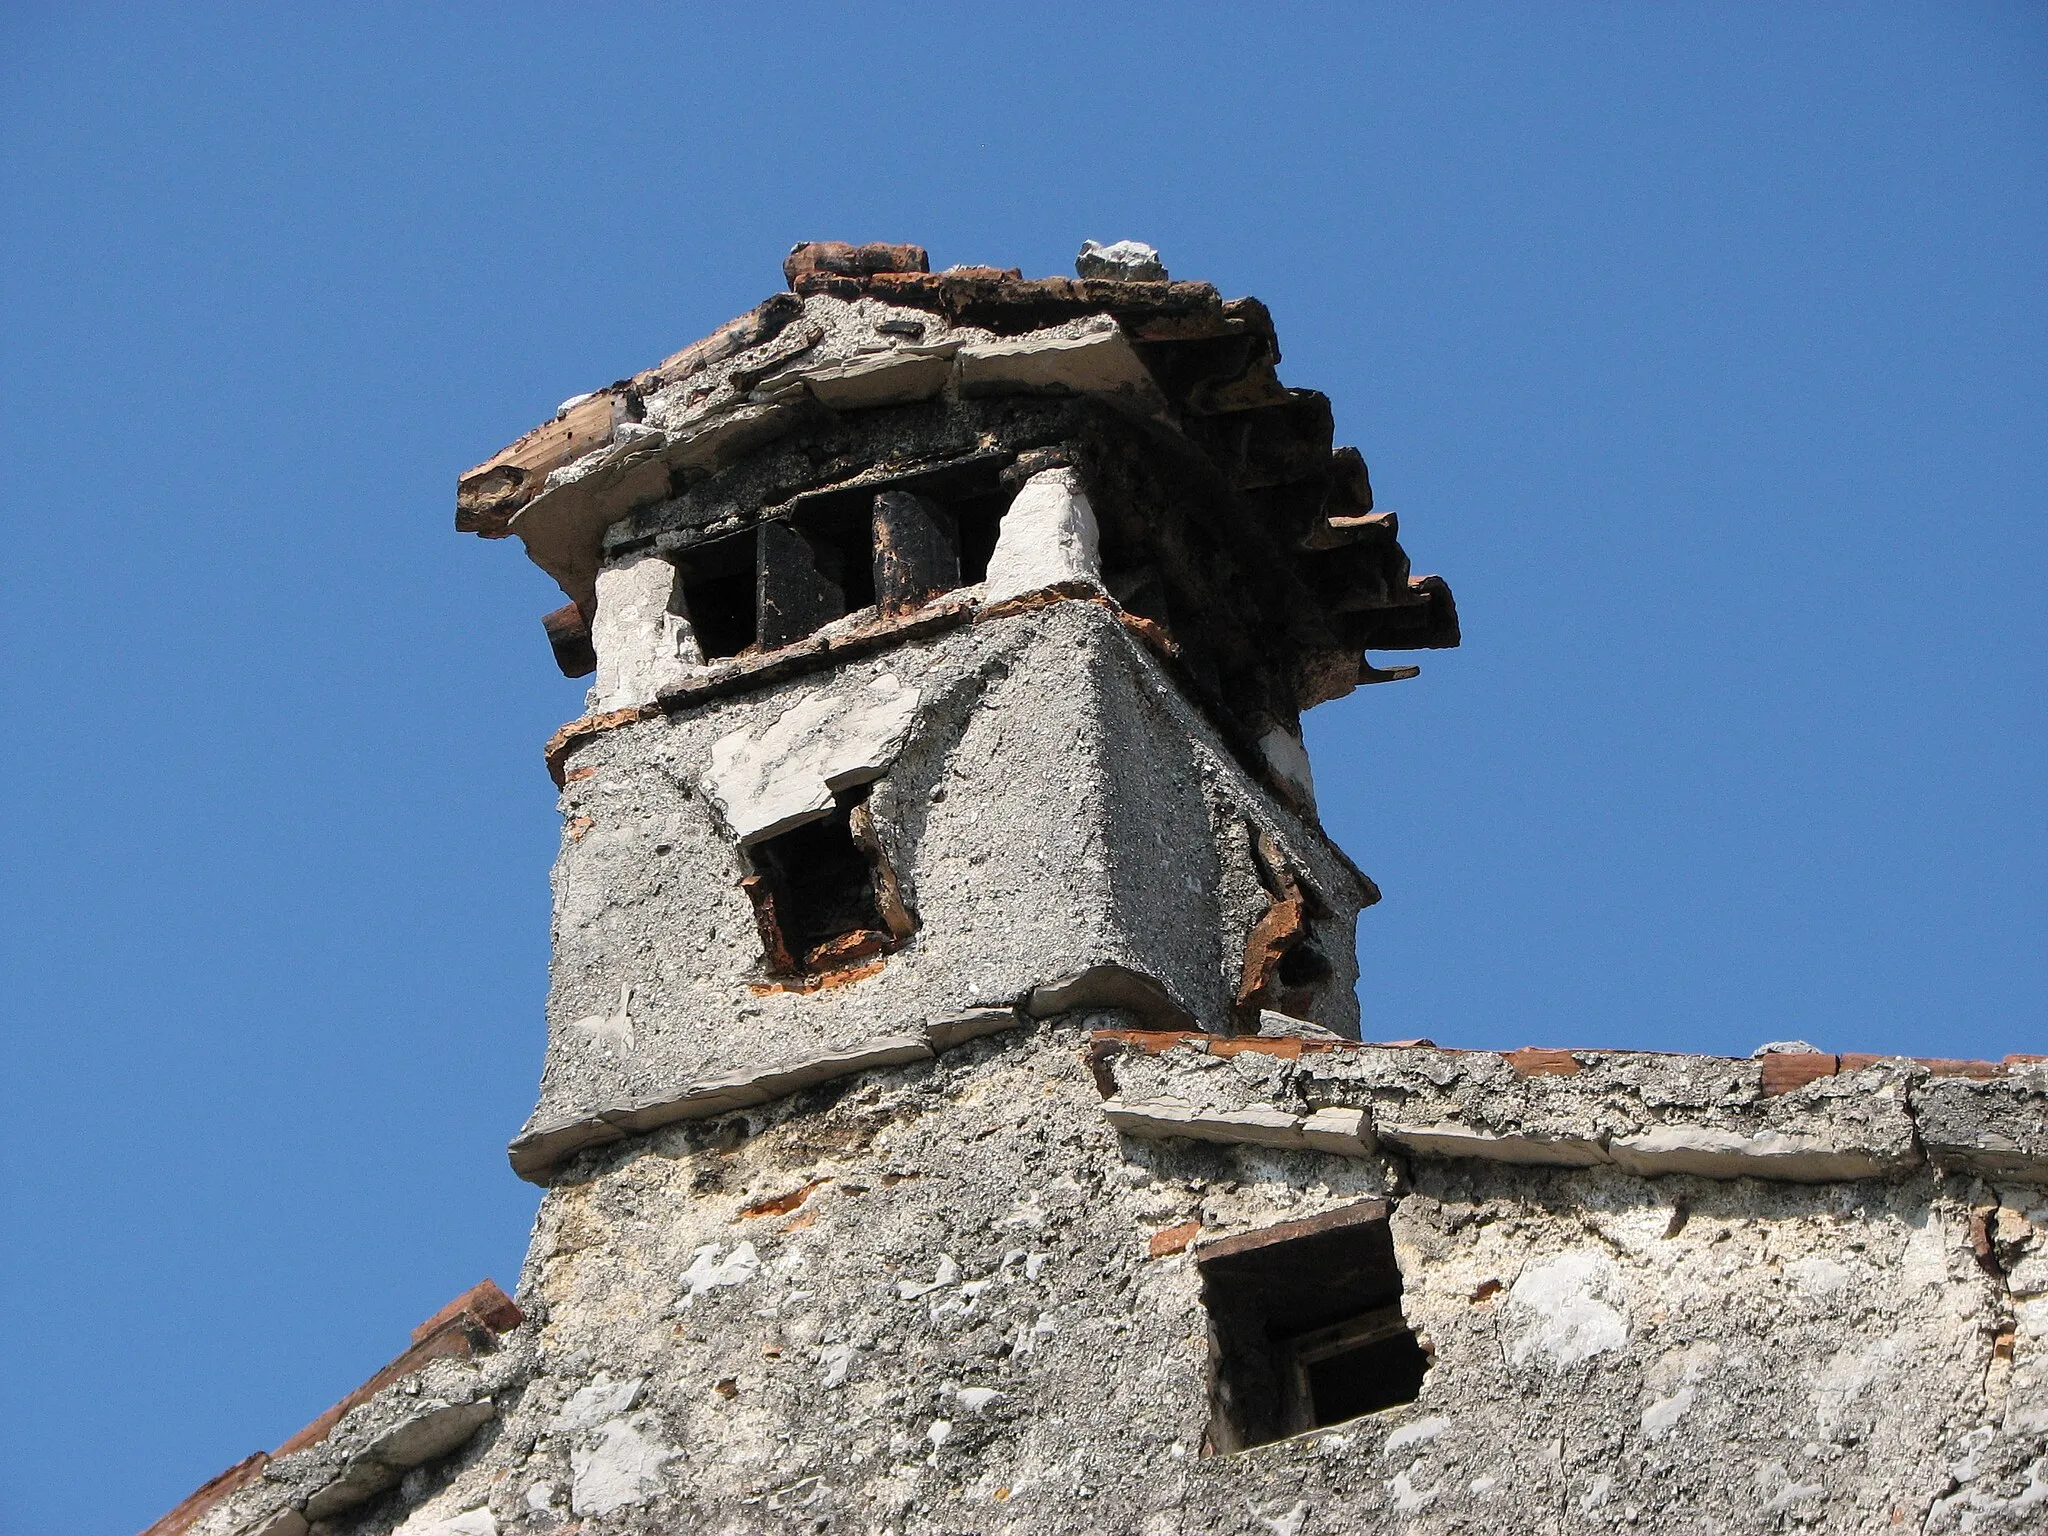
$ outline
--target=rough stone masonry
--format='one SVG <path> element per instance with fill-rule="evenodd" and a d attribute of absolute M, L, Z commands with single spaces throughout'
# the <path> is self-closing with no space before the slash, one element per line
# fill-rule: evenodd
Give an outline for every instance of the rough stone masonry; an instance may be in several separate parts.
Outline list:
<path fill-rule="evenodd" d="M 1283 385 L 1264 306 L 1169 278 L 1156 250 L 1089 242 L 1072 279 L 929 265 L 916 246 L 801 244 L 784 265 L 789 288 L 653 369 L 579 397 L 458 483 L 458 528 L 521 543 L 568 599 L 544 624 L 561 669 L 593 678 L 587 706 L 545 749 L 561 794 L 548 1043 L 537 1109 L 510 1144 L 512 1167 L 546 1191 L 514 1297 L 485 1282 L 421 1326 L 407 1350 L 293 1439 L 230 1468 L 152 1528 L 156 1536 L 609 1536 L 643 1532 L 1329 1536 L 1355 1532 L 2048 1532 L 2048 1058 L 1914 1062 L 1775 1045 L 1746 1060 L 1539 1048 L 1502 1054 L 1360 1040 L 1355 922 L 1379 893 L 1321 830 L 1299 717 L 1315 704 L 1416 672 L 1370 656 L 1459 642 L 1449 587 L 1417 576 L 1323 396 Z"/>

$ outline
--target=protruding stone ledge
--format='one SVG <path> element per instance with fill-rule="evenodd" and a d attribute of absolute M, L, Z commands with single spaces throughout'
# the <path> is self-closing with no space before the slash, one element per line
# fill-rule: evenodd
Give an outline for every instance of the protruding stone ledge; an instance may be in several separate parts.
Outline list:
<path fill-rule="evenodd" d="M 1454 1124 L 1373 1124 L 1364 1110 L 1327 1108 L 1302 1117 L 1266 1105 L 1237 1110 L 1199 1109 L 1181 1102 L 1107 1100 L 1104 1116 L 1121 1132 L 1144 1140 L 1182 1139 L 1364 1156 L 1381 1143 L 1414 1156 L 1574 1168 L 1614 1166 L 1638 1175 L 1681 1173 L 1720 1179 L 1759 1178 L 1790 1182 L 1839 1182 L 1881 1177 L 1916 1164 L 1917 1156 L 1882 1157 L 1863 1149 L 1772 1133 L 1744 1136 L 1692 1126 L 1671 1126 L 1608 1143 L 1600 1139 L 1499 1134 Z"/>
<path fill-rule="evenodd" d="M 968 1010 L 933 1021 L 920 1033 L 876 1037 L 827 1051 L 780 1059 L 754 1068 L 694 1081 L 673 1093 L 597 1109 L 585 1114 L 529 1128 L 511 1143 L 507 1152 L 513 1170 L 521 1177 L 541 1184 L 564 1159 L 586 1148 L 613 1143 L 683 1121 L 706 1118 L 771 1102 L 819 1085 L 872 1070 L 912 1064 L 986 1035 L 1026 1024 L 1028 1020 L 1015 1009 L 985 1008 Z"/>
<path fill-rule="evenodd" d="M 1571 1168 L 1610 1166 L 1638 1176 L 1682 1175 L 1819 1183 L 1892 1177 L 1932 1159 L 1940 1168 L 2048 1183 L 2048 1067 L 2027 1061 L 1935 1064 L 1953 1075 L 1936 1076 L 1928 1063 L 1831 1055 L 1793 1087 L 1765 1061 L 1604 1051 L 1453 1052 L 1426 1045 L 1378 1046 L 1315 1038 L 1213 1038 L 1189 1032 L 1104 1031 L 1093 1034 L 1089 1057 L 1108 1098 L 1104 1112 L 1127 1135 L 1297 1148 L 1312 1145 L 1304 1131 L 1318 1117 L 1340 1111 L 1359 1118 L 1356 1131 L 1322 1150 L 1391 1149 L 1413 1157 Z"/>
<path fill-rule="evenodd" d="M 1377 1124 L 1379 1138 L 1409 1154 L 1442 1158 L 1474 1158 L 1490 1161 L 1539 1166 L 1585 1167 L 1607 1163 L 1611 1160 L 1600 1138 L 1501 1133 L 1441 1122 L 1418 1125 L 1394 1122 Z"/>
<path fill-rule="evenodd" d="M 1746 1135 L 1689 1125 L 1664 1125 L 1633 1136 L 1613 1138 L 1607 1148 L 1611 1160 L 1626 1171 L 1642 1175 L 1681 1173 L 1720 1179 L 1754 1177 L 1794 1182 L 1837 1182 L 1881 1177 L 1916 1166 L 1921 1160 L 1911 1146 L 1889 1153 L 1812 1136 L 1767 1131 Z"/>
<path fill-rule="evenodd" d="M 1208 1110 L 1172 1101 L 1130 1102 L 1112 1098 L 1103 1105 L 1105 1116 L 1119 1132 L 1144 1140 L 1163 1140 L 1176 1137 L 1222 1144 L 1256 1145 L 1291 1150 L 1310 1150 L 1362 1157 L 1373 1151 L 1372 1128 L 1362 1110 L 1326 1109 L 1304 1116 L 1262 1105 L 1239 1110 Z"/>
<path fill-rule="evenodd" d="M 1948 1077 L 1923 1082 L 1913 1094 L 1914 1115 L 1925 1150 L 1937 1164 L 1992 1176 L 2048 1183 L 2048 1065 L 2040 1058 L 2006 1058 L 2006 1074 L 1990 1078 Z"/>
<path fill-rule="evenodd" d="M 523 1178 L 542 1183 L 552 1168 L 572 1153 L 687 1120 L 701 1119 L 765 1103 L 844 1076 L 931 1058 L 935 1051 L 923 1034 L 878 1037 L 828 1051 L 774 1061 L 753 1069 L 695 1081 L 671 1094 L 603 1108 L 567 1120 L 530 1128 L 511 1143 L 507 1151 L 513 1170 Z"/>

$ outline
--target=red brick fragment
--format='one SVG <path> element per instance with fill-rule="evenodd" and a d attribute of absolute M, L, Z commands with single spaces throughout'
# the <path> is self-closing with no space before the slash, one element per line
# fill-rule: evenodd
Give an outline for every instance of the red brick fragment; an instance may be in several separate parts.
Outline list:
<path fill-rule="evenodd" d="M 887 956 L 879 956 L 866 962 L 813 975 L 797 975 L 768 982 L 749 982 L 749 991 L 756 995 L 783 993 L 806 994 L 845 987 L 881 973 L 887 962 Z"/>
<path fill-rule="evenodd" d="M 942 307 L 944 289 L 939 275 L 924 273 L 877 273 L 867 281 L 867 291 L 875 298 L 891 304 L 935 310 Z"/>
<path fill-rule="evenodd" d="M 1822 1077 L 1835 1075 L 1840 1070 L 1840 1060 L 1836 1055 L 1828 1053 L 1798 1053 L 1772 1052 L 1763 1056 L 1761 1065 L 1762 1090 L 1765 1095 L 1778 1095 L 1792 1091 Z"/>
<path fill-rule="evenodd" d="M 819 944 L 807 951 L 803 958 L 806 971 L 819 972 L 845 967 L 894 947 L 891 935 L 880 930 L 862 929 Z"/>
<path fill-rule="evenodd" d="M 802 1206 L 816 1190 L 831 1182 L 830 1177 L 823 1177 L 807 1182 L 798 1188 L 783 1195 L 758 1202 L 743 1209 L 740 1214 L 742 1218 L 750 1219 L 763 1216 L 788 1214 Z"/>
<path fill-rule="evenodd" d="M 1570 1051 L 1530 1047 L 1525 1047 L 1503 1056 L 1519 1077 L 1576 1075 L 1580 1070 L 1580 1064 Z"/>
<path fill-rule="evenodd" d="M 784 276 L 795 288 L 799 278 L 809 274 L 823 274 L 858 279 L 881 273 L 926 273 L 930 268 L 925 248 L 907 244 L 870 243 L 855 245 L 844 242 L 805 242 L 797 245 L 783 263 Z"/>
<path fill-rule="evenodd" d="M 1298 1060 L 1304 1052 L 1330 1051 L 1345 1042 L 1311 1040 L 1294 1036 L 1264 1037 L 1256 1035 L 1212 1039 L 1208 1048 L 1210 1054 L 1226 1057 L 1246 1052 L 1271 1056 L 1284 1060 Z"/>
<path fill-rule="evenodd" d="M 850 301 L 859 299 L 864 293 L 864 282 L 859 278 L 820 272 L 799 273 L 790 280 L 793 291 L 804 297 L 822 294 Z"/>
<path fill-rule="evenodd" d="M 1964 1059 L 1912 1058 L 1915 1062 L 1936 1076 L 1962 1077 L 1981 1079 L 1990 1079 L 2000 1075 L 1998 1065 L 1987 1061 Z"/>
<path fill-rule="evenodd" d="M 1181 1253 L 1189 1247 L 1201 1231 L 1201 1223 L 1197 1220 L 1190 1220 L 1158 1231 L 1152 1234 L 1148 1244 L 1148 1256 L 1154 1260 Z"/>
<path fill-rule="evenodd" d="M 411 1342 L 417 1346 L 449 1323 L 467 1313 L 497 1334 L 515 1329 L 524 1319 L 523 1311 L 491 1280 L 487 1278 L 449 1303 L 412 1331 Z"/>
<path fill-rule="evenodd" d="M 1389 1208 L 1385 1200 L 1365 1199 L 1310 1216 L 1200 1243 L 1196 1253 L 1197 1262 L 1203 1263 L 1359 1224 L 1386 1220 Z"/>
<path fill-rule="evenodd" d="M 1987 1274 L 2002 1279 L 2003 1273 L 1994 1248 L 1992 1237 L 1992 1223 L 1996 1215 L 1996 1207 L 1983 1207 L 1972 1210 L 1969 1222 L 1969 1241 L 1971 1250 L 1979 1265 Z"/>
<path fill-rule="evenodd" d="M 219 1502 L 256 1479 L 272 1459 L 269 1453 L 258 1451 L 207 1482 L 145 1530 L 141 1536 L 182 1536 Z"/>

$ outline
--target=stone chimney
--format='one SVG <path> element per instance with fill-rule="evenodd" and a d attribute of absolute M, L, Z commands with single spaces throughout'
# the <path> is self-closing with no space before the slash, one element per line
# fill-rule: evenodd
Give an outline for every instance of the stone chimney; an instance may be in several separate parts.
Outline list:
<path fill-rule="evenodd" d="M 549 1043 L 539 1108 L 511 1152 L 520 1172 L 538 1177 L 575 1149 L 776 1095 L 824 1076 L 911 1058 L 1022 1018 L 1114 1007 L 1147 1024 L 1232 1035 L 1274 1010 L 1356 1038 L 1354 920 L 1377 891 L 1320 831 L 1299 721 L 1304 709 L 1414 668 L 1379 669 L 1368 651 L 1456 645 L 1456 612 L 1443 581 L 1411 577 L 1392 512 L 1376 512 L 1363 458 L 1333 443 L 1329 401 L 1277 380 L 1278 342 L 1264 306 L 1164 276 L 1154 251 L 1127 242 L 1083 252 L 1082 269 L 1105 270 L 1109 253 L 1162 279 L 1040 279 L 979 267 L 931 274 L 918 247 L 801 244 L 784 265 L 791 287 L 657 368 L 566 403 L 555 419 L 461 479 L 459 527 L 519 539 L 571 600 L 547 625 L 565 672 L 595 672 L 587 712 L 549 745 L 566 827 L 558 866 Z"/>
<path fill-rule="evenodd" d="M 1322 396 L 1281 386 L 1265 309 L 1168 276 L 1149 246 L 1089 244 L 1076 281 L 973 268 L 932 275 L 915 247 L 801 245 L 786 264 L 791 288 L 649 372 L 583 397 L 460 482 L 460 525 L 521 540 L 570 600 L 545 625 L 564 671 L 594 675 L 588 710 L 546 749 L 563 798 L 549 1038 L 540 1104 L 511 1157 L 545 1191 L 515 1294 L 480 1284 L 423 1322 L 406 1350 L 294 1436 L 227 1469 L 161 1519 L 148 1536 L 629 1536 L 654 1531 L 893 1536 L 1339 1536 L 1564 1529 L 2039 1532 L 2048 1502 L 2048 1057 L 1912 1061 L 1776 1041 L 1748 1059 L 1533 1047 L 1505 1053 L 1357 1039 L 1352 925 L 1376 892 L 1319 830 L 1299 716 L 1358 685 L 1412 674 L 1367 655 L 1458 640 L 1445 585 L 1416 578 Z"/>

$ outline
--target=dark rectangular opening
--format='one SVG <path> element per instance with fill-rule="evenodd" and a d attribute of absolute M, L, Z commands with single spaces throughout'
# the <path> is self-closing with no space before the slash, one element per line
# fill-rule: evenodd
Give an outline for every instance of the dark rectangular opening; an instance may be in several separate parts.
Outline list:
<path fill-rule="evenodd" d="M 753 873 L 741 882 L 754 906 L 768 968 L 779 974 L 817 974 L 900 946 L 916 926 L 877 838 L 867 804 L 867 785 L 846 793 L 832 813 L 750 846 L 745 852 Z"/>
<path fill-rule="evenodd" d="M 687 620 L 705 661 L 739 654 L 756 642 L 756 536 L 751 532 L 692 547 L 673 558 L 680 574 L 670 608 Z"/>
<path fill-rule="evenodd" d="M 853 612 L 875 604 L 873 572 L 874 551 L 871 521 L 872 493 L 855 494 L 816 501 L 792 518 L 792 523 L 812 547 L 816 568 L 841 593 L 841 613 Z"/>
<path fill-rule="evenodd" d="M 1212 1243 L 1196 1253 L 1211 1327 L 1211 1420 L 1206 1449 L 1223 1453 L 1269 1442 L 1417 1399 L 1429 1359 L 1400 1312 L 1401 1279 L 1382 1201 L 1366 1201 L 1318 1216 Z"/>

